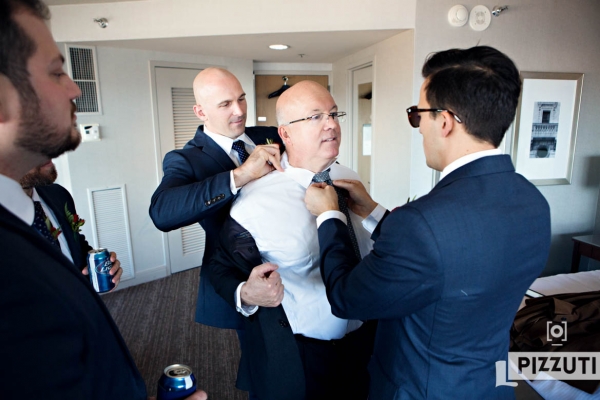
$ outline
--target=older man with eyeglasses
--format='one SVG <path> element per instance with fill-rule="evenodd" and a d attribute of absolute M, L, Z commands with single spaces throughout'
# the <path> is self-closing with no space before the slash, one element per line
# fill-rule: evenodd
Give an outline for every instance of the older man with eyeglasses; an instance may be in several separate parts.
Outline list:
<path fill-rule="evenodd" d="M 314 181 L 329 184 L 335 179 L 358 179 L 357 173 L 335 162 L 339 152 L 341 133 L 339 122 L 347 113 L 339 111 L 333 98 L 325 88 L 313 81 L 302 81 L 288 89 L 279 99 L 276 106 L 279 134 L 287 149 L 281 156 L 282 172 L 275 171 L 244 186 L 232 206 L 230 219 L 222 230 L 220 249 L 212 260 L 210 279 L 217 292 L 245 317 L 247 337 L 242 353 L 238 382 L 249 381 L 252 390 L 261 400 L 346 399 L 366 399 L 368 387 L 367 363 L 371 355 L 375 323 L 337 317 L 332 314 L 320 273 L 316 220 L 304 206 L 305 191 Z M 358 216 L 344 208 L 345 199 L 339 216 L 348 222 L 349 234 L 353 239 L 352 257 L 357 261 L 370 251 L 372 243 Z"/>

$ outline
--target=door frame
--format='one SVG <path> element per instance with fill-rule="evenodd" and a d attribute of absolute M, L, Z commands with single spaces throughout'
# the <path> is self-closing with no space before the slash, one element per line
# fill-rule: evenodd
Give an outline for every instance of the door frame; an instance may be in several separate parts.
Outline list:
<path fill-rule="evenodd" d="M 354 99 L 356 94 L 354 88 L 354 72 L 368 67 L 372 67 L 372 89 L 374 94 L 375 92 L 376 81 L 375 66 L 375 58 L 353 65 L 347 69 L 347 102 L 349 111 L 352 115 L 354 109 L 355 103 Z M 355 119 L 353 114 L 347 121 L 347 130 L 352 134 L 348 151 L 348 159 L 351 165 L 347 166 L 355 171 L 358 171 L 358 157 L 356 149 L 358 148 L 358 137 L 356 133 L 358 127 L 355 126 Z M 373 97 L 373 101 L 371 103 L 371 114 L 372 134 L 371 138 L 372 142 L 372 149 L 376 137 L 375 132 L 376 132 L 375 115 L 376 114 L 375 97 Z M 374 158 L 372 150 L 371 159 L 371 166 L 370 170 L 371 192 L 373 191 L 372 180 Z"/>
<path fill-rule="evenodd" d="M 157 61 L 149 60 L 150 83 L 151 89 L 150 94 L 150 98 L 152 110 L 152 127 L 154 139 L 155 161 L 155 187 L 158 187 L 162 179 L 162 154 L 160 138 L 159 120 L 156 75 L 156 68 L 195 69 L 205 69 L 209 67 L 218 67 L 227 69 L 227 66 L 207 64 L 185 63 L 162 61 Z M 167 233 L 161 231 L 163 246 L 163 252 L 164 256 L 163 263 L 165 265 L 167 276 L 171 275 L 170 250 Z"/>
<path fill-rule="evenodd" d="M 332 90 L 332 72 L 331 68 L 327 70 L 320 70 L 316 69 L 306 70 L 285 69 L 279 70 L 262 70 L 258 69 L 253 71 L 253 85 L 256 86 L 255 77 L 257 75 L 271 75 L 275 76 L 296 75 L 318 75 L 322 76 L 327 75 L 328 77 L 328 90 L 331 94 Z M 257 116 L 256 101 L 254 103 L 254 111 Z"/>

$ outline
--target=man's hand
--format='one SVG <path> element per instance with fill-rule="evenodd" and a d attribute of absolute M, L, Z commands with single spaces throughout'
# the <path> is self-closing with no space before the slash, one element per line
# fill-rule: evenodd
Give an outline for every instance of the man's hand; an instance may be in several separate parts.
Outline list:
<path fill-rule="evenodd" d="M 246 161 L 239 167 L 233 170 L 234 182 L 236 187 L 241 187 L 251 181 L 259 178 L 276 169 L 279 171 L 283 171 L 280 162 L 281 156 L 278 143 L 263 145 L 256 146 Z"/>
<path fill-rule="evenodd" d="M 241 288 L 241 300 L 244 305 L 267 307 L 277 307 L 282 301 L 284 293 L 284 287 L 279 273 L 277 272 L 278 266 L 271 263 L 266 263 L 255 267 L 252 271 L 247 281 Z"/>
<path fill-rule="evenodd" d="M 187 397 L 183 400 L 207 400 L 208 398 L 207 393 L 202 390 L 198 389 L 195 393 L 190 396 Z M 148 397 L 148 400 L 156 400 L 156 397 L 154 396 L 152 397 Z"/>
<path fill-rule="evenodd" d="M 120 261 L 118 260 L 115 252 L 110 252 L 110 261 L 114 264 L 109 272 L 111 276 L 113 276 L 112 282 L 115 283 L 115 287 L 111 291 L 111 292 L 115 290 L 119 284 L 120 280 L 123 270 L 120 265 Z M 88 267 L 87 266 L 81 271 L 85 275 L 89 275 Z"/>
<path fill-rule="evenodd" d="M 344 179 L 332 181 L 334 185 L 347 190 L 349 194 L 348 203 L 349 208 L 357 215 L 364 219 L 370 215 L 372 211 L 376 208 L 377 204 L 370 196 L 361 182 L 356 180 L 351 180 Z"/>
<path fill-rule="evenodd" d="M 305 196 L 305 203 L 307 208 L 313 215 L 317 216 L 326 211 L 335 210 L 339 211 L 338 197 L 334 187 L 322 182 L 320 183 L 315 183 L 308 187 Z"/>

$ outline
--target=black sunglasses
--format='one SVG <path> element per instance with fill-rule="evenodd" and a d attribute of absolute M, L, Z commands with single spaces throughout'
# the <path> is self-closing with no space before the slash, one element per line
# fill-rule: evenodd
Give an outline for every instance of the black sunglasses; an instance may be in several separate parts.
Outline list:
<path fill-rule="evenodd" d="M 420 122 L 421 118 L 419 114 L 421 112 L 441 112 L 446 111 L 454 117 L 457 122 L 462 123 L 462 120 L 455 114 L 451 111 L 446 109 L 438 109 L 434 108 L 430 109 L 421 109 L 416 106 L 410 106 L 406 111 L 408 115 L 408 119 L 410 124 L 413 128 L 417 128 L 420 126 Z"/>

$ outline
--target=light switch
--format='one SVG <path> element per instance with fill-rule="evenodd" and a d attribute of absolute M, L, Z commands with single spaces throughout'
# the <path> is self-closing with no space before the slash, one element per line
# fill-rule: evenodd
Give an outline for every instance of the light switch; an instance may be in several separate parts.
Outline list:
<path fill-rule="evenodd" d="M 82 138 L 82 142 L 101 141 L 99 131 L 99 124 L 94 123 L 92 124 L 79 124 L 79 130 L 81 134 Z"/>

